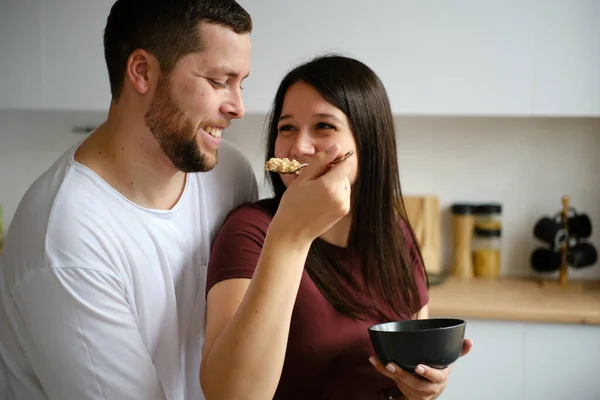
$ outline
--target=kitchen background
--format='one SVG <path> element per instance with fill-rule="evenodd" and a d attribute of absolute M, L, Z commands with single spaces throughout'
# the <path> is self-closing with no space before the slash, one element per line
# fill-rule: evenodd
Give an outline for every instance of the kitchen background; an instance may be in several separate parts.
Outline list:
<path fill-rule="evenodd" d="M 452 249 L 449 205 L 454 202 L 500 202 L 503 206 L 502 275 L 532 275 L 528 257 L 540 243 L 533 236 L 533 227 L 541 216 L 554 214 L 561 206 L 561 195 L 570 195 L 573 206 L 588 213 L 593 223 L 600 224 L 600 118 L 533 118 L 396 116 L 397 139 L 401 179 L 405 195 L 438 195 L 442 209 L 441 238 L 442 266 L 449 269 Z M 0 111 L 0 203 L 3 209 L 4 223 L 8 226 L 20 198 L 31 183 L 69 146 L 83 138 L 82 134 L 73 133 L 73 127 L 94 126 L 106 116 L 102 112 L 33 111 L 13 111 Z M 264 134 L 265 115 L 251 114 L 236 122 L 223 135 L 241 148 L 252 163 L 263 196 L 269 195 L 264 180 Z M 600 264 L 568 272 L 574 278 L 600 278 Z M 589 241 L 600 246 L 600 236 L 595 228 Z"/>
<path fill-rule="evenodd" d="M 401 177 L 405 195 L 437 195 L 442 213 L 441 256 L 444 269 L 449 270 L 452 246 L 448 207 L 455 202 L 497 202 L 503 205 L 502 277 L 533 276 L 528 257 L 540 243 L 531 234 L 537 219 L 560 211 L 562 195 L 569 195 L 573 207 L 590 215 L 593 226 L 590 242 L 600 248 L 600 22 L 600 0 L 241 0 L 254 19 L 252 72 L 243 86 L 247 115 L 224 133 L 224 138 L 237 144 L 249 158 L 262 185 L 264 121 L 280 78 L 296 63 L 323 52 L 334 51 L 360 58 L 376 71 L 388 89 L 395 117 Z M 102 49 L 102 30 L 113 0 L 0 0 L 0 197 L 5 233 L 20 198 L 30 184 L 69 146 L 84 137 L 73 128 L 94 126 L 104 119 L 110 99 Z M 475 279 L 469 284 L 452 293 L 453 282 L 438 287 L 451 295 L 440 299 L 432 287 L 433 309 L 444 304 L 454 317 L 470 311 L 466 333 L 476 342 L 472 354 L 458 361 L 442 399 L 600 399 L 600 365 L 599 326 L 600 292 L 540 291 L 533 286 L 523 290 L 498 285 L 495 293 L 485 295 Z M 581 270 L 569 270 L 570 279 L 600 280 L 600 263 Z M 515 294 L 512 301 L 499 308 L 502 287 Z M 477 309 L 476 304 L 490 304 L 490 309 Z M 573 316 L 568 324 L 560 318 Z M 260 195 L 268 195 L 263 184 Z"/>

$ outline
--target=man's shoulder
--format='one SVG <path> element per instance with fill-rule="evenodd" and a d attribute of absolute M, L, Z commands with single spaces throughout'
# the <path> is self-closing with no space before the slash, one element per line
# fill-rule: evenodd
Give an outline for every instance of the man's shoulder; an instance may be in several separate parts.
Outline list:
<path fill-rule="evenodd" d="M 84 243 L 86 230 L 85 221 L 90 221 L 83 216 L 95 203 L 101 202 L 97 195 L 92 191 L 86 177 L 73 162 L 72 158 L 67 151 L 31 185 L 21 199 L 7 233 L 2 254 L 2 274 L 14 286 L 20 279 L 33 273 L 51 268 L 52 262 L 48 248 L 59 248 L 64 251 Z"/>
<path fill-rule="evenodd" d="M 12 236 L 27 237 L 31 237 L 31 235 L 41 235 L 45 234 L 49 218 L 55 205 L 57 199 L 65 181 L 70 174 L 72 165 L 67 151 L 59 158 L 30 185 L 21 198 L 16 211 L 9 228 L 7 240 Z"/>

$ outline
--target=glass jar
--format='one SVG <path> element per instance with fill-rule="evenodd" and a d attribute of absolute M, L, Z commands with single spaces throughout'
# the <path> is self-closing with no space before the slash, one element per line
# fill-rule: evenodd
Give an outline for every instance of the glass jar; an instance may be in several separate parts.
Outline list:
<path fill-rule="evenodd" d="M 475 222 L 474 209 L 474 205 L 470 204 L 453 204 L 451 208 L 452 212 L 453 251 L 452 256 L 452 271 L 454 276 L 465 278 L 469 278 L 473 276 L 473 266 L 471 253 L 472 249 L 471 244 L 473 236 L 473 230 Z"/>
<path fill-rule="evenodd" d="M 473 263 L 475 276 L 480 278 L 495 279 L 499 277 L 501 264 L 501 244 L 502 238 L 501 229 L 483 229 L 477 226 L 474 231 L 473 248 Z"/>
<path fill-rule="evenodd" d="M 501 218 L 502 210 L 502 204 L 497 204 L 491 203 L 489 204 L 480 204 L 476 206 L 474 211 L 475 217 L 475 227 L 484 230 L 502 230 L 502 222 Z"/>

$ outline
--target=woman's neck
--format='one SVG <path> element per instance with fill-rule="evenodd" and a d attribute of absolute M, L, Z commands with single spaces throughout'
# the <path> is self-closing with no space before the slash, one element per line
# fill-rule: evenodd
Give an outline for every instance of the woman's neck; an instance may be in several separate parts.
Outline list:
<path fill-rule="evenodd" d="M 327 231 L 319 237 L 321 239 L 331 244 L 335 245 L 339 247 L 347 247 L 351 225 L 352 217 L 350 213 L 340 220 Z"/>

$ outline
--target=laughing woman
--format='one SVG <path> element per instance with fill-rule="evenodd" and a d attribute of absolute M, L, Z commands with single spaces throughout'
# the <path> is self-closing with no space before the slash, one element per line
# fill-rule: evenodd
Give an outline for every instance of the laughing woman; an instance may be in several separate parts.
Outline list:
<path fill-rule="evenodd" d="M 310 164 L 298 174 L 268 173 L 275 197 L 241 206 L 230 214 L 216 240 L 208 267 L 207 290 L 207 328 L 200 377 L 206 399 L 357 399 L 434 399 L 443 392 L 451 366 L 442 371 L 419 365 L 412 375 L 393 365 L 382 366 L 374 355 L 368 332 L 368 326 L 389 321 L 428 317 L 427 279 L 421 256 L 406 218 L 400 187 L 393 117 L 385 88 L 374 72 L 360 61 L 340 56 L 323 56 L 297 67 L 284 78 L 275 97 L 268 130 L 267 157 L 287 158 Z M 351 150 L 355 155 L 333 166 L 327 164 Z M 465 339 L 462 356 L 470 350 L 472 342 Z"/>

